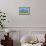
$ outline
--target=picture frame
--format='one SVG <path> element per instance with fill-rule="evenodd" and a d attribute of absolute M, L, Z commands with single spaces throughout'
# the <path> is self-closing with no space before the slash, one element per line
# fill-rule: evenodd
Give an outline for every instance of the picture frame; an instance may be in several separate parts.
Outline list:
<path fill-rule="evenodd" d="M 19 15 L 30 15 L 30 7 L 19 7 Z"/>

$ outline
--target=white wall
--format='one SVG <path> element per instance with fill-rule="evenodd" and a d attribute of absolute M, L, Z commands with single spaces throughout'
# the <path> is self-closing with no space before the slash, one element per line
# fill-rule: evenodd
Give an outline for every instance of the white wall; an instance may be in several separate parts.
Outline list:
<path fill-rule="evenodd" d="M 24 0 L 26 1 L 22 0 L 0 0 L 0 9 L 3 11 L 5 11 L 9 22 L 7 22 L 6 26 L 9 27 L 46 27 L 46 6 L 45 3 L 46 5 L 46 0 L 31 0 L 33 1 L 29 0 Z M 19 7 L 23 6 L 32 7 L 31 10 L 32 8 L 32 13 L 31 11 L 32 15 L 29 15 L 25 16 L 27 15 L 22 16 L 24 15 L 19 15 Z M 31 2 L 32 2 L 32 3 L 31 4 Z"/>
<path fill-rule="evenodd" d="M 0 9 L 5 12 L 6 12 L 7 17 L 8 21 L 6 24 L 6 27 L 14 27 L 9 29 L 13 30 L 11 31 L 15 30 L 13 31 L 20 31 L 20 36 L 28 33 L 29 31 L 29 35 L 31 31 L 42 31 L 46 31 L 46 7 L 45 3 L 46 5 L 46 0 L 32 0 L 32 2 L 31 4 L 31 0 L 24 0 L 26 1 L 22 0 L 0 0 Z M 32 12 L 31 11 L 32 15 L 28 15 L 26 16 L 27 15 L 22 16 L 24 15 L 19 15 L 19 7 L 22 7 L 20 6 L 24 6 L 33 7 L 31 8 Z M 18 35 L 16 33 L 16 35 L 18 39 Z M 14 28 L 17 27 L 19 28 Z M 23 31 L 24 31 L 24 32 L 23 33 Z M 38 32 L 36 32 L 36 33 L 37 33 Z M 46 32 L 45 32 L 45 33 L 46 33 Z"/>

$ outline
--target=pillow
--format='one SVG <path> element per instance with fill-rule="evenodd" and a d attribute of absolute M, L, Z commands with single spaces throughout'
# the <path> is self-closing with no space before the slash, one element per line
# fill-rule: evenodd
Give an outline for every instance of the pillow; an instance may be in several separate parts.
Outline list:
<path fill-rule="evenodd" d="M 37 37 L 36 39 L 35 36 L 30 36 L 26 35 L 24 36 L 20 39 L 21 44 L 22 43 L 34 43 L 32 42 L 37 41 Z"/>
<path fill-rule="evenodd" d="M 26 35 L 22 36 L 22 38 L 20 40 L 21 43 L 24 43 L 29 41 L 30 39 L 30 37 Z"/>
<path fill-rule="evenodd" d="M 34 46 L 32 44 L 24 43 L 22 44 L 20 45 L 22 46 Z"/>

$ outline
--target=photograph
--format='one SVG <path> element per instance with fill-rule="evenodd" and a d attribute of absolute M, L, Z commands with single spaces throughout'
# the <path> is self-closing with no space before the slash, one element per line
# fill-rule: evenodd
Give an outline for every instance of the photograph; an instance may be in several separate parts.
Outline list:
<path fill-rule="evenodd" d="M 30 15 L 30 7 L 19 7 L 19 15 Z"/>

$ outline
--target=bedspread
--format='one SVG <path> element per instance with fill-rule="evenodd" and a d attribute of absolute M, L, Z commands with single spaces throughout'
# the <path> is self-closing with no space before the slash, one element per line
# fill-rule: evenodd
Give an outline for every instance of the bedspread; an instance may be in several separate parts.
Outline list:
<path fill-rule="evenodd" d="M 27 43 L 24 43 L 20 45 L 23 46 L 41 46 L 42 44 L 43 43 L 31 44 Z"/>

